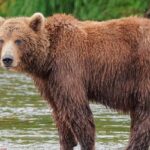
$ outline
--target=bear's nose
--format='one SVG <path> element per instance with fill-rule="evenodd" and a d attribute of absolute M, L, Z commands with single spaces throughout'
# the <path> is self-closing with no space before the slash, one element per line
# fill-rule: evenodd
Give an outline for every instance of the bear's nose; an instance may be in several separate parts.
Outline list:
<path fill-rule="evenodd" d="M 11 56 L 6 56 L 8 57 L 3 57 L 2 62 L 3 60 L 4 65 L 7 67 L 11 66 L 11 65 L 13 61 L 13 57 Z"/>

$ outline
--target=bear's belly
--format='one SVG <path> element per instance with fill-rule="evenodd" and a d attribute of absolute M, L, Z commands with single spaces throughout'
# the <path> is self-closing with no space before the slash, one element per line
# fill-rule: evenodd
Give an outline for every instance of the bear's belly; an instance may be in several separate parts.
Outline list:
<path fill-rule="evenodd" d="M 134 87 L 132 86 L 127 82 L 126 83 L 122 83 L 114 85 L 115 86 L 108 85 L 102 86 L 104 87 L 95 88 L 95 89 L 88 92 L 88 97 L 89 101 L 99 103 L 103 105 L 112 109 L 118 110 L 119 111 L 128 112 L 135 107 L 135 106 L 137 102 L 134 102 L 137 100 L 134 97 Z"/>

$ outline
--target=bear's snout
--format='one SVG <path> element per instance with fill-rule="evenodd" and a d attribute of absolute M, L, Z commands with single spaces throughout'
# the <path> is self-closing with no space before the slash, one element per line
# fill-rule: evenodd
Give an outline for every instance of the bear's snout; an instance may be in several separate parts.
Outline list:
<path fill-rule="evenodd" d="M 5 67 L 11 67 L 11 66 L 13 62 L 13 57 L 11 56 L 4 56 L 2 59 L 2 61 Z"/>

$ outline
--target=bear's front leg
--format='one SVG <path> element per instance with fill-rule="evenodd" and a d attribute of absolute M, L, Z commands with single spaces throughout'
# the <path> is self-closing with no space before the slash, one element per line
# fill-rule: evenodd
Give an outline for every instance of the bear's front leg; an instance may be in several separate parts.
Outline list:
<path fill-rule="evenodd" d="M 58 129 L 60 141 L 60 150 L 73 150 L 74 147 L 77 146 L 77 141 L 75 137 L 70 128 L 68 128 L 68 127 L 65 123 L 61 125 L 60 125 Z"/>
<path fill-rule="evenodd" d="M 68 72 L 68 74 L 63 76 L 62 72 L 58 74 L 56 72 L 55 75 L 55 80 L 53 80 L 53 83 L 51 87 L 52 99 L 53 99 L 56 106 L 55 114 L 57 114 L 57 125 L 59 130 L 61 146 L 63 150 L 71 150 L 70 145 L 67 144 L 70 143 L 69 135 L 66 136 L 66 134 L 70 131 L 68 129 L 72 129 L 70 130 L 74 135 L 80 145 L 82 150 L 95 150 L 95 126 L 94 122 L 93 115 L 90 109 L 88 100 L 85 92 L 86 92 L 83 84 L 81 80 L 77 79 L 74 75 L 70 76 Z M 61 75 L 60 79 L 58 77 Z"/>
<path fill-rule="evenodd" d="M 90 109 L 88 105 L 84 104 L 85 105 L 78 106 L 74 104 L 74 105 L 69 108 L 70 109 L 66 108 L 64 112 L 63 110 L 65 109 L 60 110 L 60 114 L 58 127 L 59 131 L 60 137 L 61 150 L 69 150 L 73 149 L 74 143 L 75 145 L 72 135 L 74 134 L 80 145 L 81 146 L 81 150 L 95 150 L 95 127 L 92 114 Z M 67 123 L 72 130 L 68 130 L 66 127 L 66 123 Z M 74 132 L 73 133 L 73 134 L 69 134 L 70 131 Z"/>
<path fill-rule="evenodd" d="M 95 150 L 95 126 L 92 113 L 90 109 L 88 104 L 86 104 L 83 105 L 79 108 L 72 113 L 74 113 L 74 117 L 73 118 L 69 118 L 71 119 L 70 122 L 75 135 L 76 135 L 76 136 L 81 147 L 81 150 Z"/>
<path fill-rule="evenodd" d="M 54 118 L 58 129 L 60 144 L 60 150 L 73 150 L 73 147 L 77 146 L 77 141 L 72 131 L 72 130 L 69 125 L 68 126 L 66 122 L 61 123 L 63 122 L 59 122 L 59 116 L 57 114 L 57 110 L 56 113 L 54 110 L 53 112 L 53 118 Z"/>
<path fill-rule="evenodd" d="M 65 138 L 65 132 L 64 125 L 67 125 L 72 132 L 79 143 L 81 147 L 81 150 L 95 150 L 95 126 L 92 112 L 91 111 L 89 106 L 89 102 L 87 96 L 87 91 L 86 87 L 85 80 L 83 80 L 83 76 L 82 71 L 78 68 L 75 56 L 72 52 L 68 51 L 66 51 L 68 52 L 62 55 L 61 56 L 60 54 L 61 58 L 57 58 L 56 69 L 51 73 L 49 81 L 49 87 L 52 98 L 54 101 L 56 107 L 56 111 L 58 123 L 59 132 L 61 132 L 61 138 L 60 136 L 61 141 L 68 141 L 67 144 L 71 141 L 67 138 Z M 68 150 L 69 146 L 65 149 L 65 144 L 61 144 L 61 147 L 64 147 L 64 150 Z M 73 55 L 73 60 L 71 56 Z M 67 62 L 72 62 L 70 63 Z"/>
<path fill-rule="evenodd" d="M 68 88 L 65 83 L 64 87 L 59 88 L 62 89 L 59 91 L 58 89 L 58 95 L 56 92 L 56 98 L 57 112 L 56 110 L 57 115 L 58 125 L 57 125 L 59 130 L 61 142 L 61 146 L 63 150 L 71 150 L 69 143 L 71 143 L 73 141 L 71 136 L 71 140 L 69 139 L 69 135 L 65 136 L 67 135 L 65 134 L 69 132 L 68 128 L 66 128 L 66 124 L 71 130 L 69 131 L 72 131 L 80 145 L 82 150 L 94 150 L 95 148 L 95 126 L 92 113 L 90 109 L 88 101 L 86 98 L 84 90 L 81 90 L 81 88 L 80 84 L 76 85 L 77 83 L 76 81 L 74 84 L 70 83 Z M 74 79 L 72 82 L 75 81 Z"/>

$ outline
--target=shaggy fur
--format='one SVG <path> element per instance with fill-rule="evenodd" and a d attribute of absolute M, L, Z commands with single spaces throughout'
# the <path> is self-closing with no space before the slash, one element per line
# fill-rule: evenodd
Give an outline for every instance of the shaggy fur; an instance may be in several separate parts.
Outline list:
<path fill-rule="evenodd" d="M 43 20 L 42 16 L 38 15 L 35 15 L 30 18 L 18 18 L 5 20 L 0 29 L 0 37 L 2 38 L 1 47 L 1 51 L 4 51 L 4 48 L 8 41 L 13 41 L 19 38 L 22 39 L 21 45 L 17 45 L 13 51 L 17 51 L 18 57 L 17 66 L 11 66 L 10 69 L 26 73 L 32 77 L 41 94 L 48 102 L 53 110 L 53 116 L 57 125 L 59 133 L 61 150 L 73 150 L 73 147 L 79 142 L 82 150 L 94 150 L 95 140 L 95 127 L 92 113 L 89 106 L 89 101 L 91 100 L 104 105 L 112 109 L 126 113 L 130 113 L 131 119 L 131 135 L 129 144 L 126 150 L 148 150 L 150 143 L 150 20 L 142 18 L 132 17 L 103 22 L 79 21 L 71 16 L 58 14 Z"/>

